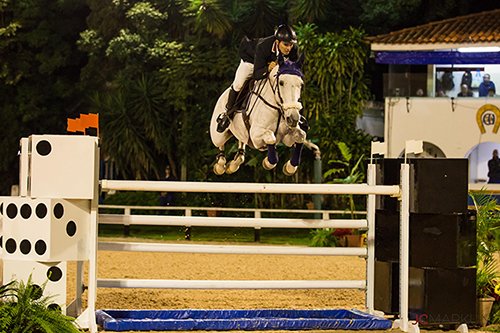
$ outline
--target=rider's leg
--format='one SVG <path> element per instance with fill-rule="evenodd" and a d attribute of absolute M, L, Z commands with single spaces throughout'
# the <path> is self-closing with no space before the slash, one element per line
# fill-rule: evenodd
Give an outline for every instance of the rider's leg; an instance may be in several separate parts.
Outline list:
<path fill-rule="evenodd" d="M 220 133 L 224 132 L 230 124 L 230 117 L 232 120 L 232 115 L 234 111 L 233 108 L 235 102 L 238 95 L 238 92 L 236 91 L 231 87 L 229 91 L 228 100 L 227 102 L 225 111 L 218 116 L 217 121 L 218 125 L 216 130 Z"/>
<path fill-rule="evenodd" d="M 253 73 L 253 64 L 241 60 L 240 64 L 236 70 L 235 79 L 233 83 L 229 92 L 228 99 L 226 106 L 226 110 L 220 114 L 217 119 L 218 126 L 217 127 L 217 131 L 221 133 L 225 131 L 230 123 L 230 115 L 234 112 L 232 109 L 236 100 L 238 93 L 242 88 L 244 84 L 247 79 L 252 77 Z"/>

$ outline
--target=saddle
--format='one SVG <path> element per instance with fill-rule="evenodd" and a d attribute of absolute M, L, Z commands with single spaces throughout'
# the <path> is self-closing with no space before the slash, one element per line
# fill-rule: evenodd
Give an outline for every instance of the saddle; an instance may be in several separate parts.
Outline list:
<path fill-rule="evenodd" d="M 248 131 L 250 129 L 249 118 L 248 108 L 248 104 L 250 97 L 252 91 L 256 80 L 252 78 L 246 80 L 236 99 L 235 103 L 231 109 L 228 113 L 231 119 L 234 117 L 234 112 L 241 112 L 243 117 L 244 122 Z"/>

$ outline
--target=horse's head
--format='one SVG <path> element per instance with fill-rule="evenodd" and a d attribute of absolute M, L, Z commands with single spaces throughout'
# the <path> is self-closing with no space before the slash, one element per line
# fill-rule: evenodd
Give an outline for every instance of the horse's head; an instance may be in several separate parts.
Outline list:
<path fill-rule="evenodd" d="M 277 89 L 275 91 L 277 101 L 280 103 L 284 113 L 284 117 L 289 127 L 294 128 L 296 127 L 300 119 L 300 110 L 302 109 L 302 105 L 299 101 L 301 96 L 301 91 L 303 84 L 303 75 L 300 70 L 305 58 L 305 53 L 302 53 L 301 57 L 295 62 L 288 60 L 285 61 L 280 53 L 278 60 L 279 67 L 276 74 L 276 85 Z"/>

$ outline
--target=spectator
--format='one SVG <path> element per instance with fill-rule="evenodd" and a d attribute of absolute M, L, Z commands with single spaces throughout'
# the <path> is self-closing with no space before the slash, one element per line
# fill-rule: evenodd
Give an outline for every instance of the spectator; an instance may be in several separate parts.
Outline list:
<path fill-rule="evenodd" d="M 461 92 L 456 96 L 459 97 L 472 97 L 473 95 L 471 91 L 469 91 L 469 89 L 468 85 L 464 83 L 465 84 L 461 84 Z"/>
<path fill-rule="evenodd" d="M 488 91 L 488 95 L 486 96 L 490 97 L 494 97 L 496 92 L 495 88 L 489 88 Z"/>
<path fill-rule="evenodd" d="M 436 87 L 435 85 L 436 93 L 436 97 L 447 97 L 447 96 L 444 92 L 442 86 L 441 80 L 439 80 L 436 76 L 436 82 L 435 80 Z"/>
<path fill-rule="evenodd" d="M 488 183 L 500 183 L 500 161 L 498 157 L 498 150 L 494 149 L 496 150 L 493 150 L 493 157 L 492 159 L 488 161 L 488 175 L 489 179 Z"/>
<path fill-rule="evenodd" d="M 422 88 L 419 88 L 416 92 L 416 96 L 419 97 L 425 97 L 425 96 L 424 92 Z"/>
<path fill-rule="evenodd" d="M 172 192 L 160 192 L 159 205 L 162 206 L 173 206 L 174 202 L 174 196 Z M 168 181 L 175 181 L 177 180 L 175 176 L 171 173 L 171 169 L 169 165 L 167 165 L 165 169 L 165 180 Z M 165 210 L 160 210 L 158 215 L 165 215 Z"/>
<path fill-rule="evenodd" d="M 491 88 L 495 89 L 495 85 L 490 79 L 490 75 L 488 74 L 484 74 L 483 81 L 480 85 L 479 88 L 479 97 L 487 97 L 489 89 Z"/>

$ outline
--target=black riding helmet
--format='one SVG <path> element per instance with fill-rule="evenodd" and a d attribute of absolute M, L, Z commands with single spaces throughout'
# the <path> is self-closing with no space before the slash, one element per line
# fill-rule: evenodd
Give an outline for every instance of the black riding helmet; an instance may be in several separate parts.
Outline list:
<path fill-rule="evenodd" d="M 274 35 L 276 39 L 283 42 L 296 43 L 297 41 L 296 34 L 294 30 L 290 26 L 283 24 L 276 29 L 276 30 Z"/>

